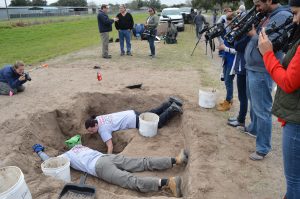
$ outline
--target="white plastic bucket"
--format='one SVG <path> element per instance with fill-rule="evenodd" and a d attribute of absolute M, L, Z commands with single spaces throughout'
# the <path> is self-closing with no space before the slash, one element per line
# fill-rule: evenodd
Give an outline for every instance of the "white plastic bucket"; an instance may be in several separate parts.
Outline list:
<path fill-rule="evenodd" d="M 152 137 L 156 135 L 157 133 L 159 118 L 160 117 L 156 114 L 147 112 L 146 113 L 142 113 L 139 117 L 139 131 L 142 136 L 148 137 Z"/>
<path fill-rule="evenodd" d="M 207 92 L 208 91 L 199 90 L 199 106 L 203 107 L 204 108 L 214 108 L 216 104 L 217 96 L 215 91 L 211 91 Z"/>
<path fill-rule="evenodd" d="M 62 180 L 66 182 L 71 182 L 70 167 L 70 162 L 67 158 L 63 157 L 53 157 L 48 159 L 41 164 L 41 168 L 43 172 L 45 175 L 54 177 L 54 178 Z"/>
<path fill-rule="evenodd" d="M 24 179 L 24 176 L 20 168 L 19 168 L 15 166 L 10 166 L 6 167 L 0 168 L 0 199 L 32 199 L 32 197 L 27 185 Z"/>

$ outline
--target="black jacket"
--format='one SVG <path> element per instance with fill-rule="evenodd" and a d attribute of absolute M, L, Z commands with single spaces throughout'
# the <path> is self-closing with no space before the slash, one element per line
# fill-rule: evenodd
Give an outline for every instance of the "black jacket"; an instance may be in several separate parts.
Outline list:
<path fill-rule="evenodd" d="M 116 17 L 120 20 L 115 23 L 115 26 L 118 31 L 119 30 L 126 30 L 131 29 L 129 30 L 133 29 L 134 23 L 132 15 L 130 13 L 126 13 L 124 17 L 120 12 Z"/>
<path fill-rule="evenodd" d="M 99 32 L 101 33 L 105 32 L 109 32 L 112 31 L 112 25 L 114 22 L 114 20 L 110 19 L 109 18 L 107 14 L 100 10 L 98 16 L 97 15 L 98 24 Z"/>

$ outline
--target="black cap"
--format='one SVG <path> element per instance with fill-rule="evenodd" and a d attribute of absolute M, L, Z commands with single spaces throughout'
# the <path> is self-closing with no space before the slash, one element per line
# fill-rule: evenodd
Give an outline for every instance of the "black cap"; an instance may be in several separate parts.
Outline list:
<path fill-rule="evenodd" d="M 300 0 L 289 0 L 289 4 L 292 8 L 292 6 L 295 7 L 300 7 Z"/>

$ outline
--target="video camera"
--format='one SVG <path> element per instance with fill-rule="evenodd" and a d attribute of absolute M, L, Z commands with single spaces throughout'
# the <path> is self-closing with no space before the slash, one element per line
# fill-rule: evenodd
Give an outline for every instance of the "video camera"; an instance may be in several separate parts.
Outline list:
<path fill-rule="evenodd" d="M 206 31 L 205 37 L 207 40 L 211 40 L 215 38 L 223 35 L 225 31 L 224 23 L 217 23 Z"/>
<path fill-rule="evenodd" d="M 249 9 L 251 10 L 239 20 L 234 23 L 231 30 L 224 36 L 225 40 L 232 44 L 235 40 L 239 40 L 241 38 L 252 29 L 253 24 L 256 29 L 257 27 L 264 18 L 266 16 L 262 13 L 258 12 L 256 14 L 256 10 L 254 6 L 253 8 Z"/>
<path fill-rule="evenodd" d="M 273 45 L 273 48 L 274 52 L 280 51 L 281 50 L 286 53 L 288 49 L 291 44 L 292 39 L 294 34 L 296 25 L 293 22 L 293 15 L 286 19 L 286 21 L 282 24 L 276 27 L 276 22 L 272 23 L 271 28 L 267 30 L 266 29 L 266 33 L 269 37 L 275 34 L 275 37 L 271 37 L 270 40 Z"/>

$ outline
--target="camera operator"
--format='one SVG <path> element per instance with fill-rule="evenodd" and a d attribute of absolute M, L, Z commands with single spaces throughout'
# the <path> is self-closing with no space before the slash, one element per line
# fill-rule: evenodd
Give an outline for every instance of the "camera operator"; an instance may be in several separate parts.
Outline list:
<path fill-rule="evenodd" d="M 24 63 L 21 61 L 16 61 L 16 63 L 12 66 L 7 66 L 1 69 L 0 72 L 0 94 L 3 95 L 9 95 L 11 91 L 14 95 L 15 94 L 19 92 L 23 92 L 25 89 L 26 88 L 22 85 L 27 81 L 30 81 L 31 79 L 28 74 L 27 75 L 24 71 Z"/>
<path fill-rule="evenodd" d="M 245 55 L 247 74 L 247 80 L 249 91 L 249 99 L 251 104 L 250 109 L 251 124 L 244 129 L 247 133 L 256 137 L 256 151 L 249 156 L 250 159 L 255 160 L 262 160 L 268 154 L 271 149 L 272 120 L 271 112 L 272 102 L 272 86 L 273 82 L 270 76 L 267 72 L 261 55 L 258 49 L 258 35 L 260 32 L 262 27 L 269 29 L 274 22 L 278 25 L 283 24 L 291 14 L 289 8 L 280 5 L 278 0 L 253 0 L 255 6 L 257 11 L 266 15 L 266 19 L 259 25 L 257 31 L 254 27 L 247 35 L 251 38 L 245 50 Z M 278 59 L 282 59 L 283 53 L 279 51 L 276 55 Z"/>
<path fill-rule="evenodd" d="M 152 58 L 156 57 L 155 56 L 155 44 L 154 44 L 157 32 L 158 22 L 159 24 L 159 19 L 156 15 L 156 12 L 154 8 L 152 7 L 148 7 L 149 17 L 147 18 L 145 26 L 148 31 L 149 31 L 150 35 L 149 34 L 147 38 L 148 40 L 151 53 L 149 56 Z"/>
<path fill-rule="evenodd" d="M 272 44 L 269 39 L 264 30 L 259 34 L 259 49 L 263 57 L 266 69 L 278 86 L 272 109 L 272 113 L 280 119 L 278 119 L 282 124 L 283 128 L 282 139 L 283 163 L 287 186 L 287 191 L 284 199 L 298 199 L 300 196 L 300 121 L 300 44 L 300 0 L 290 0 L 289 4 L 291 7 L 293 15 L 293 22 L 297 24 L 296 29 L 287 53 L 281 64 L 274 54 Z"/>

